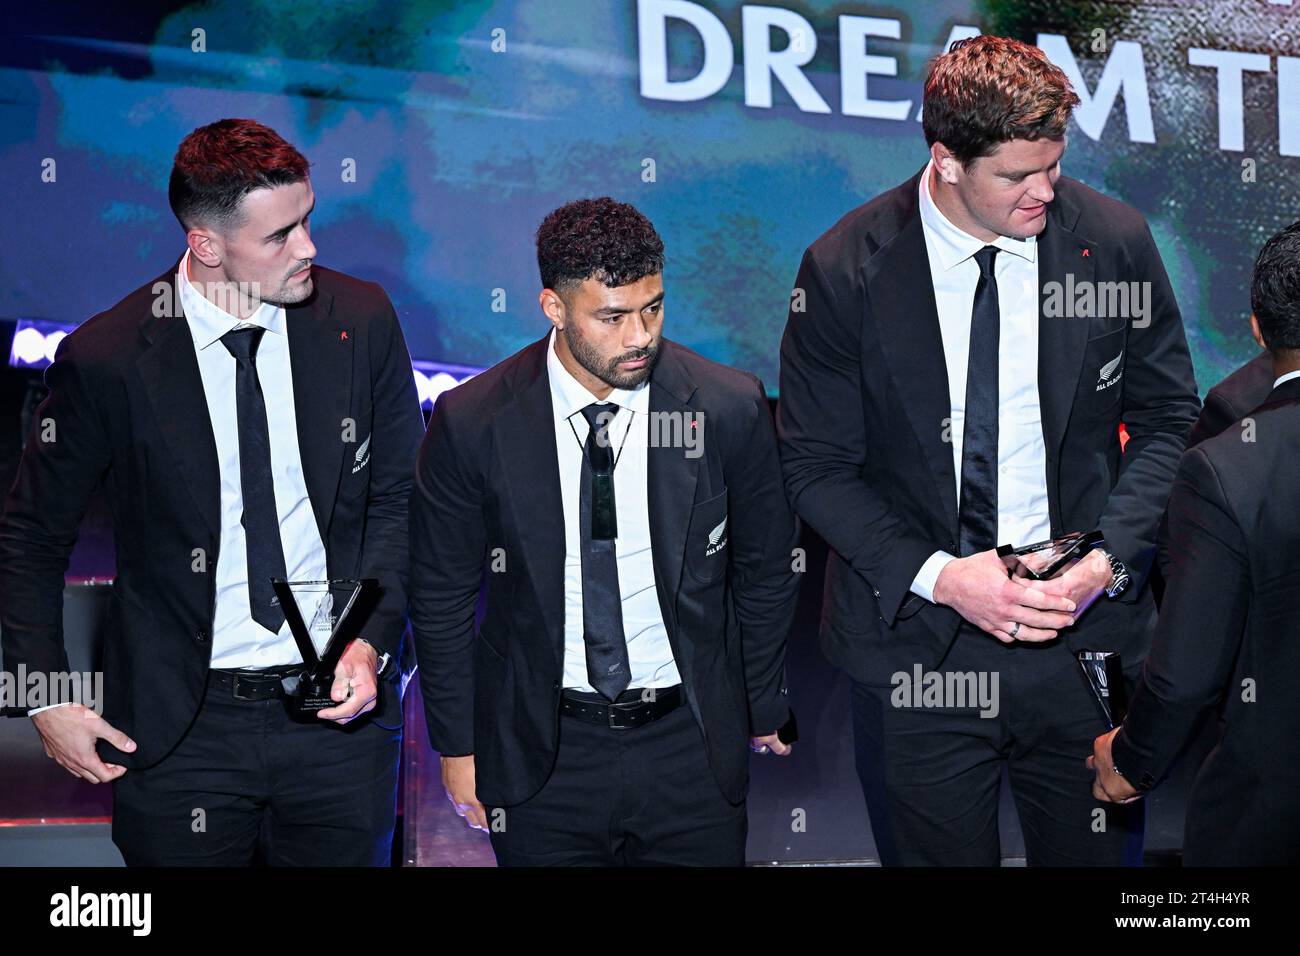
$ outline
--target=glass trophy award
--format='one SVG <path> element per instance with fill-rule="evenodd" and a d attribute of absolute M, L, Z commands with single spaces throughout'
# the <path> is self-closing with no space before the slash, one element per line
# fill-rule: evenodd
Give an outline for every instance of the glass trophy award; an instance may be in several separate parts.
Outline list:
<path fill-rule="evenodd" d="M 1085 679 L 1099 707 L 1108 727 L 1113 729 L 1123 723 L 1127 712 L 1127 692 L 1121 665 L 1120 654 L 1113 652 L 1103 652 L 1083 650 L 1076 654 Z"/>
<path fill-rule="evenodd" d="M 1027 576 L 1036 580 L 1046 580 L 1052 577 L 1071 559 L 1082 556 L 1092 545 L 1102 540 L 1102 532 L 1095 530 L 1087 533 L 1077 532 L 1017 548 L 1010 545 L 999 546 L 995 552 L 1011 570 L 1022 569 Z"/>
<path fill-rule="evenodd" d="M 354 638 L 378 595 L 379 583 L 376 579 L 344 579 L 313 581 L 289 581 L 273 577 L 272 585 L 303 661 L 303 671 L 286 675 L 283 679 L 286 706 L 292 719 L 306 721 L 315 720 L 318 711 L 340 705 L 331 696 L 335 670 L 344 651 Z"/>

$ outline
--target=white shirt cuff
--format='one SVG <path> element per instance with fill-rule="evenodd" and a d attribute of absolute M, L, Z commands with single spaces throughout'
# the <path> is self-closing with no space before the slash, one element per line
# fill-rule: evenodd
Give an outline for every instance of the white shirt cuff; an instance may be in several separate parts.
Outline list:
<path fill-rule="evenodd" d="M 940 550 L 935 552 L 926 560 L 917 573 L 910 590 L 934 604 L 933 589 L 939 575 L 943 569 L 950 561 L 955 560 L 955 556 L 944 551 Z"/>
<path fill-rule="evenodd" d="M 31 709 L 26 713 L 29 718 L 38 713 L 58 707 L 67 706 L 74 702 L 70 701 L 67 701 L 59 703 Z"/>

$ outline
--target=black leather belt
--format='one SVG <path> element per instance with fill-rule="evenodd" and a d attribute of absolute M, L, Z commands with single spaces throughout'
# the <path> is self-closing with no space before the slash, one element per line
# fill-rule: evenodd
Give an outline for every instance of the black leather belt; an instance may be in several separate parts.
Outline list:
<path fill-rule="evenodd" d="M 620 730 L 638 727 L 663 717 L 681 705 L 685 699 L 680 684 L 665 688 L 634 688 L 626 690 L 612 703 L 599 694 L 566 689 L 561 693 L 560 714 L 594 724 Z"/>
<path fill-rule="evenodd" d="M 296 664 L 259 669 L 210 669 L 210 680 L 213 687 L 229 691 L 232 697 L 238 700 L 256 701 L 284 698 L 283 678 L 288 674 L 301 672 L 304 665 Z"/>

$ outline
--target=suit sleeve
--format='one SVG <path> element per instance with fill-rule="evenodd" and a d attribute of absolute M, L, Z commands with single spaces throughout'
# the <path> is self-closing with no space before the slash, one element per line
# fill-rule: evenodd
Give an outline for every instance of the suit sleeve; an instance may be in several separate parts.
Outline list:
<path fill-rule="evenodd" d="M 1185 455 L 1169 506 L 1171 565 L 1158 627 L 1125 723 L 1113 743 L 1113 759 L 1130 784 L 1145 790 L 1163 778 L 1202 715 L 1221 700 L 1227 688 L 1245 628 L 1250 590 L 1246 542 L 1212 465 L 1201 449 L 1193 449 Z"/>
<path fill-rule="evenodd" d="M 886 442 L 889 436 L 868 436 L 863 415 L 859 356 L 862 304 L 839 300 L 810 249 L 803 258 L 795 286 L 803 292 L 803 310 L 791 309 L 781 347 L 780 396 L 777 416 L 781 458 L 786 491 L 795 512 L 872 586 L 885 621 L 892 626 L 920 568 L 939 546 L 916 533 L 892 508 L 887 496 L 864 480 L 862 471 L 871 441 Z"/>
<path fill-rule="evenodd" d="M 407 590 L 408 505 L 412 481 L 412 469 L 424 426 L 406 344 L 397 316 L 385 295 L 388 335 L 371 341 L 372 348 L 381 350 L 374 379 L 373 410 L 370 455 L 371 476 L 361 557 L 361 576 L 378 578 L 382 587 L 380 599 L 365 627 L 362 635 L 382 652 L 398 656 L 406 624 Z"/>
<path fill-rule="evenodd" d="M 1119 476 L 1097 522 L 1109 549 L 1124 562 L 1134 580 L 1120 600 L 1136 602 L 1155 558 L 1161 518 L 1190 428 L 1201 408 L 1179 308 L 1150 232 L 1144 225 L 1133 256 L 1132 280 L 1151 283 L 1149 322 L 1140 328 L 1135 322 L 1127 340 L 1128 355 L 1124 371 L 1122 419 L 1129 437 L 1120 461 Z"/>
<path fill-rule="evenodd" d="M 793 551 L 798 541 L 798 523 L 786 499 L 773 425 L 762 383 L 757 381 L 752 410 L 752 424 L 734 452 L 734 465 L 728 474 L 732 593 L 741 635 L 751 734 L 770 734 L 785 724 L 789 716 L 785 669 L 786 646 L 797 600 L 799 576 L 793 569 Z"/>
<path fill-rule="evenodd" d="M 474 753 L 474 651 L 477 603 L 486 549 L 482 476 L 463 459 L 468 450 L 453 439 L 451 415 L 445 394 L 436 404 L 419 454 L 411 503 L 411 603 L 413 631 L 430 743 L 440 754 L 451 756 Z"/>
<path fill-rule="evenodd" d="M 0 615 L 5 669 L 12 673 L 22 664 L 29 673 L 48 673 L 69 670 L 62 630 L 64 578 L 84 514 L 94 491 L 111 462 L 111 447 L 78 354 L 75 335 L 63 340 L 45 377 L 50 392 L 36 412 L 14 484 L 8 496 L 0 523 Z M 10 709 L 10 716 L 22 716 L 26 709 Z"/>

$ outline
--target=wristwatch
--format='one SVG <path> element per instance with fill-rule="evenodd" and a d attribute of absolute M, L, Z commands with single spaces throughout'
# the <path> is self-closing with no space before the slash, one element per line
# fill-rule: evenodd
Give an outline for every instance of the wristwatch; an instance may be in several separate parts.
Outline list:
<path fill-rule="evenodd" d="M 376 676 L 380 677 L 384 676 L 392 660 L 391 655 L 387 652 L 382 652 L 368 641 L 363 638 L 356 638 L 371 647 L 377 653 L 376 670 Z"/>
<path fill-rule="evenodd" d="M 1121 595 L 1131 584 L 1131 576 L 1122 561 L 1113 554 L 1103 548 L 1096 548 L 1106 559 L 1113 575 L 1104 590 L 1109 599 L 1114 599 Z"/>

